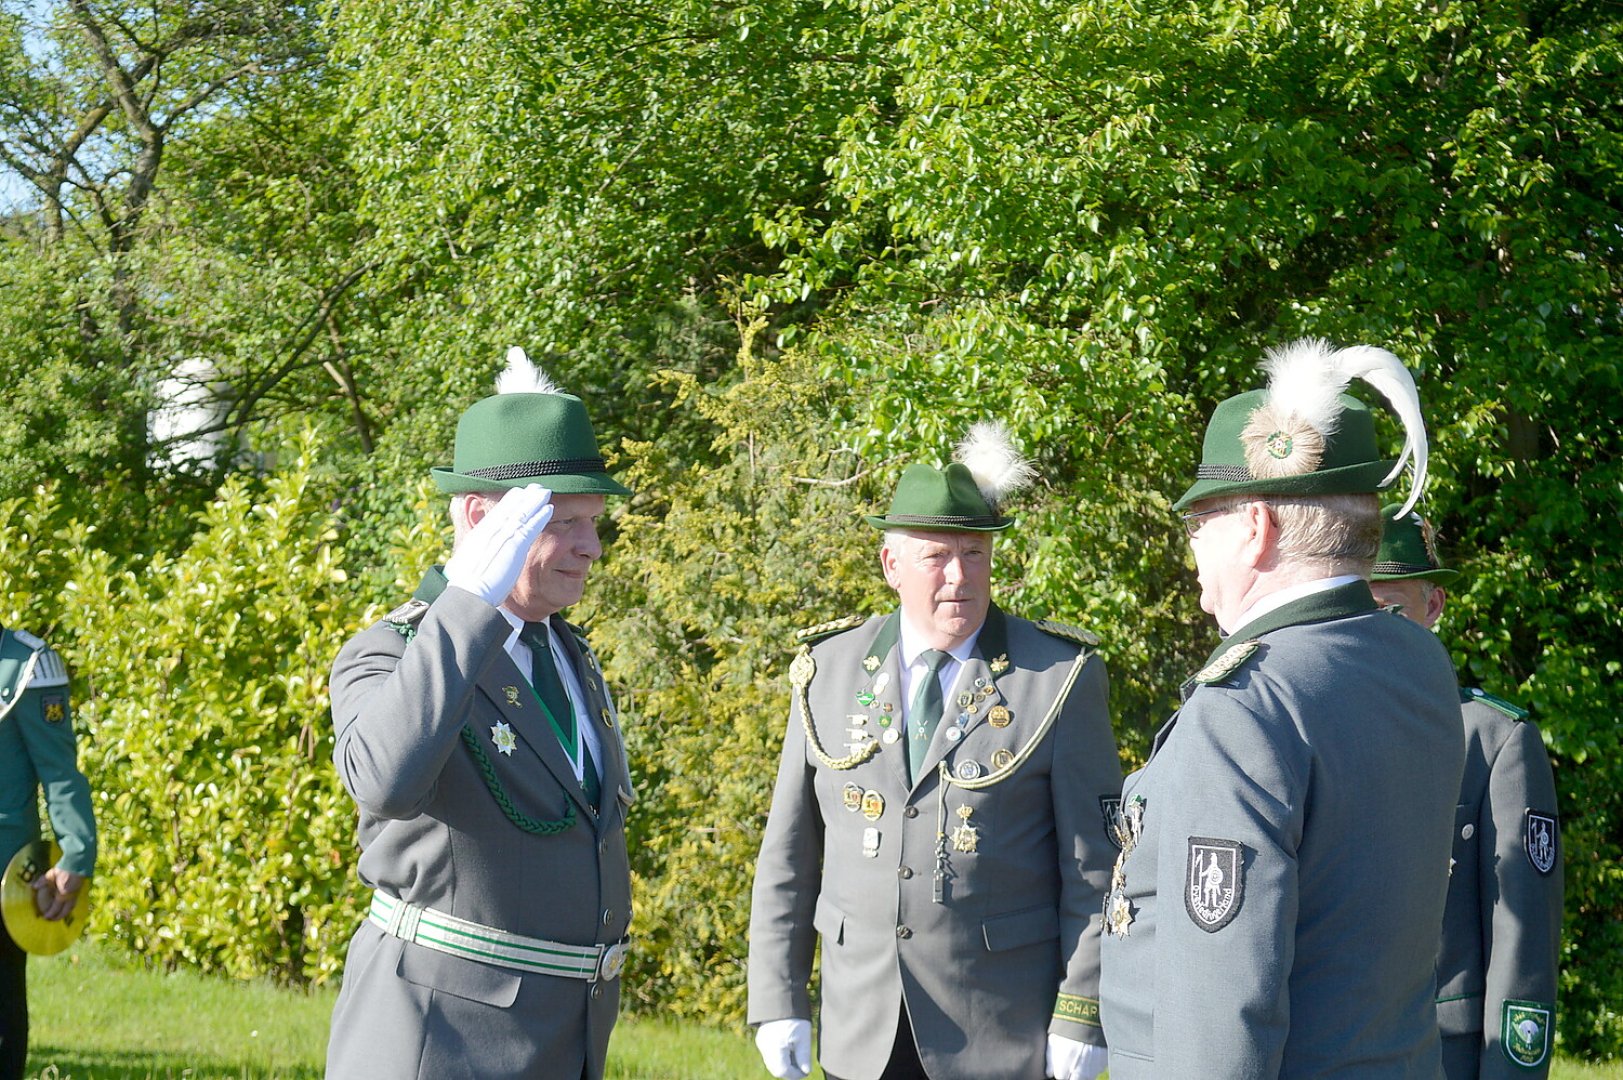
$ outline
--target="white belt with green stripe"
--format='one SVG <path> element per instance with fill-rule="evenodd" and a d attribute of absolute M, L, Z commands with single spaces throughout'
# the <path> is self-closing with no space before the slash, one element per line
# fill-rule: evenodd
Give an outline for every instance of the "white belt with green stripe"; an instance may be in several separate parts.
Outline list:
<path fill-rule="evenodd" d="M 374 890 L 367 919 L 384 932 L 405 941 L 453 956 L 551 975 L 596 981 L 618 979 L 630 947 L 629 941 L 588 946 L 569 945 L 513 933 L 413 904 Z"/>

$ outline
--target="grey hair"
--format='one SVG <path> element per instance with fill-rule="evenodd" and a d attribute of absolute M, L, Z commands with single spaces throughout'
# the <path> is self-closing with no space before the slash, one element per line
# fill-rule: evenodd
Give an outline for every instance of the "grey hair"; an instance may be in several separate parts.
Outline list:
<path fill-rule="evenodd" d="M 1383 526 L 1378 495 L 1361 493 L 1302 496 L 1225 496 L 1213 501 L 1228 509 L 1253 501 L 1268 507 L 1279 530 L 1277 549 L 1282 561 L 1321 569 L 1328 574 L 1356 574 L 1368 578 L 1379 550 Z"/>

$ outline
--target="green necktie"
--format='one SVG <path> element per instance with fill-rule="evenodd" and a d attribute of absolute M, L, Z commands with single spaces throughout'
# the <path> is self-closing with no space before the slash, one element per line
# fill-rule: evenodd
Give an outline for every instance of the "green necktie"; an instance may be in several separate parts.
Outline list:
<path fill-rule="evenodd" d="M 520 637 L 530 647 L 532 658 L 532 684 L 545 709 L 562 746 L 572 763 L 578 758 L 583 758 L 583 787 L 588 802 L 594 810 L 599 806 L 601 783 L 588 746 L 578 731 L 574 710 L 571 706 L 555 659 L 552 653 L 546 625 L 541 623 L 528 623 Z"/>
<path fill-rule="evenodd" d="M 908 755 L 911 780 L 917 781 L 936 729 L 941 719 L 943 708 L 943 697 L 939 676 L 940 668 L 952 658 L 948 652 L 930 649 L 920 654 L 927 667 L 914 694 L 908 718 Z"/>

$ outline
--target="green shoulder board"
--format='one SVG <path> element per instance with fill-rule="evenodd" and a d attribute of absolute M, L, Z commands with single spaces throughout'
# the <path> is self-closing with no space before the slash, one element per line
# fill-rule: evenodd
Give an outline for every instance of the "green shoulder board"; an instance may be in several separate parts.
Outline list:
<path fill-rule="evenodd" d="M 1099 638 L 1094 634 L 1080 627 L 1051 620 L 1037 620 L 1033 623 L 1037 628 L 1051 635 L 1091 648 L 1099 646 Z"/>
<path fill-rule="evenodd" d="M 796 631 L 794 636 L 797 644 L 811 644 L 824 638 L 858 627 L 868 620 L 863 615 L 853 615 L 818 624 Z"/>
<path fill-rule="evenodd" d="M 1527 710 L 1478 688 L 1468 688 L 1461 691 L 1461 703 L 1477 701 L 1489 706 L 1515 721 L 1525 720 L 1530 714 Z"/>
<path fill-rule="evenodd" d="M 1243 666 L 1260 647 L 1260 642 L 1254 639 L 1239 643 L 1225 650 L 1194 676 L 1194 681 L 1203 685 L 1212 685 L 1225 681 Z"/>

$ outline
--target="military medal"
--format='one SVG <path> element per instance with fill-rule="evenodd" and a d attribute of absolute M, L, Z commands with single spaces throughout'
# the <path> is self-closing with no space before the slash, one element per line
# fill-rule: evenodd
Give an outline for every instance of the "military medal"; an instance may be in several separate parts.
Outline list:
<path fill-rule="evenodd" d="M 1013 718 L 1007 706 L 997 705 L 990 708 L 987 713 L 988 722 L 995 728 L 1003 728 L 1008 726 Z"/>
<path fill-rule="evenodd" d="M 505 756 L 511 756 L 516 746 L 516 738 L 510 726 L 505 722 L 499 722 L 491 728 L 491 738 L 497 750 Z"/>
<path fill-rule="evenodd" d="M 876 695 L 883 693 L 889 682 L 889 672 L 881 672 L 873 682 L 871 688 L 872 693 Z"/>
<path fill-rule="evenodd" d="M 961 738 L 963 733 L 960 727 L 954 726 L 948 729 L 945 736 L 949 742 L 956 742 Z"/>
<path fill-rule="evenodd" d="M 957 703 L 960 708 L 967 708 L 971 706 L 974 700 L 973 695 L 967 692 L 962 692 L 957 699 Z"/>
<path fill-rule="evenodd" d="M 862 852 L 865 857 L 873 858 L 878 856 L 881 835 L 879 829 L 872 827 L 868 827 L 864 829 L 862 840 Z"/>
<path fill-rule="evenodd" d="M 864 659 L 862 666 L 870 673 L 876 670 L 879 666 L 881 662 L 879 657 L 870 655 Z"/>
<path fill-rule="evenodd" d="M 956 827 L 952 834 L 952 842 L 954 850 L 963 853 L 976 853 L 978 841 L 978 830 L 970 824 L 970 819 L 974 809 L 967 805 L 961 805 L 955 812 L 961 820 L 960 826 Z"/>
<path fill-rule="evenodd" d="M 881 794 L 875 790 L 870 789 L 863 792 L 860 805 L 863 815 L 870 821 L 877 820 L 882 816 L 884 809 L 884 800 Z"/>
<path fill-rule="evenodd" d="M 1001 655 L 990 662 L 989 667 L 994 676 L 1000 675 L 1008 669 L 1009 665 L 1009 661 L 1006 655 Z"/>
<path fill-rule="evenodd" d="M 859 693 L 855 696 L 858 703 L 864 707 L 868 707 L 872 705 L 876 699 L 875 694 L 864 691 Z"/>
<path fill-rule="evenodd" d="M 516 708 L 521 706 L 519 689 L 513 685 L 507 685 L 502 688 L 504 694 L 509 705 Z"/>
<path fill-rule="evenodd" d="M 960 780 L 971 781 L 978 779 L 982 774 L 982 767 L 977 761 L 968 760 L 959 763 L 957 767 L 957 775 Z"/>
<path fill-rule="evenodd" d="M 1000 749 L 994 752 L 991 759 L 994 769 L 1001 771 L 1010 767 L 1014 761 L 1014 753 L 1007 749 Z"/>
<path fill-rule="evenodd" d="M 856 812 L 861 809 L 863 798 L 863 787 L 853 782 L 847 782 L 842 789 L 842 800 L 846 811 Z"/>
<path fill-rule="evenodd" d="M 882 737 L 882 741 L 888 744 L 893 744 L 897 742 L 900 736 L 898 730 L 894 728 L 887 728 Z"/>

